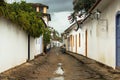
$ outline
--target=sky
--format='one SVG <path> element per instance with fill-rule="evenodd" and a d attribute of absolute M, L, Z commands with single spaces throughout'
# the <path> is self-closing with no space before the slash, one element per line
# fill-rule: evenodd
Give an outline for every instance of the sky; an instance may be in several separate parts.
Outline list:
<path fill-rule="evenodd" d="M 68 16 L 73 12 L 73 5 L 72 4 L 73 0 L 26 0 L 27 2 L 40 3 L 44 4 L 49 6 L 48 13 L 52 14 L 51 15 L 51 21 L 49 22 L 49 26 L 51 26 L 52 27 L 60 33 L 61 33 L 71 25 L 68 20 Z"/>

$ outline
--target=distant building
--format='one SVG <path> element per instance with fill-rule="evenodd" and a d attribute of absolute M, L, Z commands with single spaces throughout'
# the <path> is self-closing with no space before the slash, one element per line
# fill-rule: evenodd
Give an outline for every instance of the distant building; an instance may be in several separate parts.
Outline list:
<path fill-rule="evenodd" d="M 51 17 L 50 14 L 47 13 L 47 9 L 50 8 L 48 6 L 40 3 L 31 3 L 33 7 L 34 9 L 35 7 L 36 12 L 40 13 L 39 12 L 43 15 L 42 16 L 41 18 L 46 26 L 47 28 L 48 26 L 48 22 L 51 21 Z M 39 54 L 44 53 L 44 46 L 43 39 L 43 35 L 41 36 L 40 37 L 36 39 L 36 56 L 41 55 Z"/>
<path fill-rule="evenodd" d="M 51 47 L 58 47 L 62 46 L 62 43 L 60 41 L 56 40 L 52 40 L 51 43 Z"/>
<path fill-rule="evenodd" d="M 46 24 L 48 25 L 48 21 L 51 21 L 51 17 L 50 14 L 47 13 L 47 9 L 50 8 L 48 6 L 40 3 L 32 3 L 33 6 L 36 10 L 36 12 L 41 12 L 42 13 L 42 17 Z"/>

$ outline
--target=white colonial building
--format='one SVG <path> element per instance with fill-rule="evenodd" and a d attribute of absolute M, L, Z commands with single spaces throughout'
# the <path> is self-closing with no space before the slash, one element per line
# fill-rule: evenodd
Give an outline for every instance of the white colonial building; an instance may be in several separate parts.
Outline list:
<path fill-rule="evenodd" d="M 99 0 L 91 7 L 90 12 L 92 14 L 87 15 L 79 24 L 80 28 L 76 31 L 74 29 L 76 26 L 76 24 L 74 24 L 64 32 L 68 36 L 66 37 L 67 43 L 65 44 L 69 45 L 67 47 L 68 50 L 76 53 L 81 54 L 85 56 L 100 62 L 106 65 L 113 67 L 113 68 L 120 67 L 120 27 L 120 0 L 113 0 L 115 1 L 109 0 Z M 97 13 L 98 11 L 100 12 L 99 14 Z"/>

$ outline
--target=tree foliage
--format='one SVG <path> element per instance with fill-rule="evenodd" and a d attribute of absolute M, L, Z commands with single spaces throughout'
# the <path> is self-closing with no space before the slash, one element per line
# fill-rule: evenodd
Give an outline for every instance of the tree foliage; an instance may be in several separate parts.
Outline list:
<path fill-rule="evenodd" d="M 53 39 L 56 40 L 61 41 L 61 37 L 58 35 L 60 35 L 58 31 L 54 30 L 53 33 Z"/>
<path fill-rule="evenodd" d="M 74 4 L 74 8 L 73 8 L 75 12 L 77 12 L 81 11 L 82 12 L 83 11 L 88 12 L 88 11 L 91 7 L 96 1 L 97 0 L 76 0 Z"/>
<path fill-rule="evenodd" d="M 77 16 L 81 17 L 84 13 L 85 15 L 88 14 L 89 9 L 93 6 L 92 5 L 98 0 L 74 0 L 73 5 L 74 12 L 70 15 L 70 19 L 69 19 L 72 24 L 75 20 L 77 23 L 77 17 L 75 16 Z M 79 27 L 78 23 L 77 24 Z M 79 14 L 78 15 L 78 13 L 79 13 Z"/>
<path fill-rule="evenodd" d="M 1 5 L 0 8 L 0 16 L 2 16 L 8 19 L 9 20 L 10 20 L 14 23 L 15 23 L 21 27 L 25 32 L 34 37 L 38 37 L 43 33 L 44 33 L 45 28 L 44 30 L 44 28 L 45 26 L 41 18 L 41 16 L 42 18 L 41 13 L 37 13 L 33 7 L 32 6 L 32 5 L 25 2 L 17 3 L 16 2 L 12 4 L 9 4 L 2 2 L 4 5 Z"/>
<path fill-rule="evenodd" d="M 49 28 L 44 28 L 43 39 L 44 44 L 45 46 L 50 43 L 51 36 L 51 32 Z"/>

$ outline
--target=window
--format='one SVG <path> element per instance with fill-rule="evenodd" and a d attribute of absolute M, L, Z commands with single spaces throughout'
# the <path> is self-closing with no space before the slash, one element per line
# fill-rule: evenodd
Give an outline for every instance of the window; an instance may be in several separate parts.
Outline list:
<path fill-rule="evenodd" d="M 36 12 L 40 12 L 40 11 L 39 7 L 36 7 Z"/>

